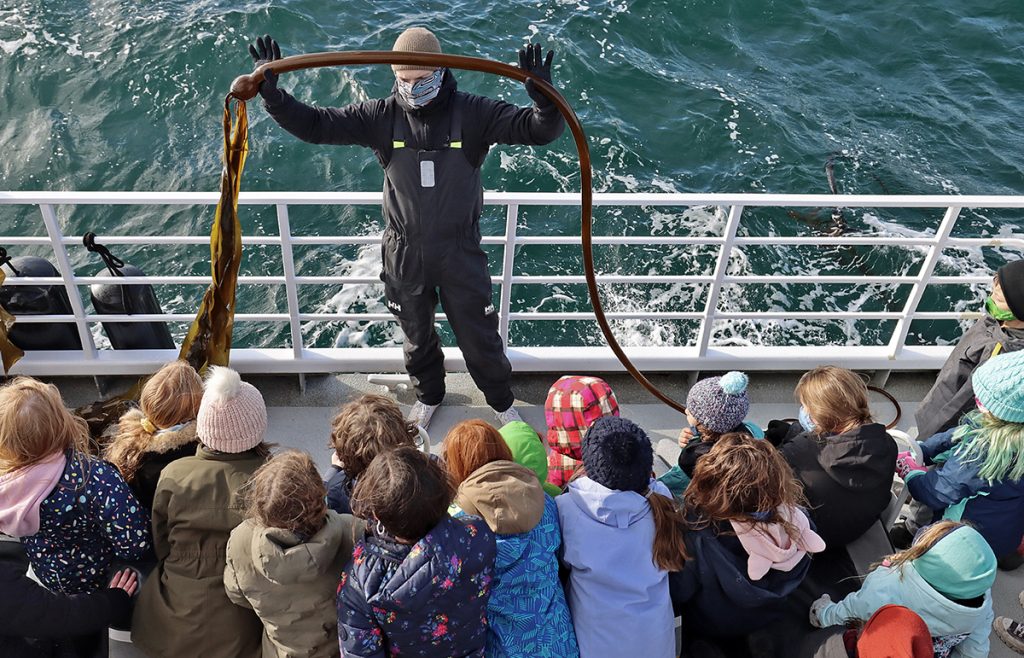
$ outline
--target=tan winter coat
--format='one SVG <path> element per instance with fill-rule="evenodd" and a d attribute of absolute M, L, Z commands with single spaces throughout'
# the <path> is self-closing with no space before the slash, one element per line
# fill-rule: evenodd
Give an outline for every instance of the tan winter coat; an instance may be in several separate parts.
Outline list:
<path fill-rule="evenodd" d="M 238 605 L 253 609 L 263 622 L 263 658 L 336 658 L 340 655 L 337 625 L 337 610 L 335 600 L 339 577 L 352 555 L 354 517 L 327 510 L 327 523 L 317 534 L 305 542 L 288 530 L 264 527 L 249 518 L 232 531 L 227 548 L 227 563 L 223 578 L 228 597 Z"/>
<path fill-rule="evenodd" d="M 265 461 L 255 450 L 234 454 L 211 452 L 200 445 L 195 456 L 179 459 L 164 468 L 155 493 L 153 507 L 153 541 L 158 564 L 143 586 L 134 611 L 132 633 L 133 643 L 149 656 L 172 658 L 191 656 L 206 658 L 244 658 L 260 656 L 261 621 L 253 611 L 234 605 L 226 595 L 223 582 L 227 543 L 231 532 L 243 519 L 239 490 Z"/>

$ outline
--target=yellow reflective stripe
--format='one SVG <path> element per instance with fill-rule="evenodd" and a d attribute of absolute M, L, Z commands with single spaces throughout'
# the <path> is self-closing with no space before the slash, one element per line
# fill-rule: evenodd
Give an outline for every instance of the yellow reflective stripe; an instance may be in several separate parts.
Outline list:
<path fill-rule="evenodd" d="M 393 148 L 401 148 L 405 147 L 405 142 L 400 140 L 394 140 L 393 143 Z"/>
<path fill-rule="evenodd" d="M 990 358 L 996 356 L 1001 353 L 1003 347 L 1001 342 L 997 343 L 990 357 Z"/>
<path fill-rule="evenodd" d="M 450 148 L 462 148 L 462 142 L 460 141 L 454 141 L 450 143 Z"/>

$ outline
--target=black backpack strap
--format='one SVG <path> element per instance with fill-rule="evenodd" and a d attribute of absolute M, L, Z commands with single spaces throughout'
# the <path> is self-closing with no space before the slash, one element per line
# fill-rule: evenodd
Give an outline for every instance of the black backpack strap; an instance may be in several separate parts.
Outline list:
<path fill-rule="evenodd" d="M 462 112 L 463 106 L 461 98 L 458 94 L 454 94 L 452 100 L 452 109 L 451 122 L 449 132 L 449 148 L 456 148 L 461 149 L 463 145 L 462 140 Z"/>

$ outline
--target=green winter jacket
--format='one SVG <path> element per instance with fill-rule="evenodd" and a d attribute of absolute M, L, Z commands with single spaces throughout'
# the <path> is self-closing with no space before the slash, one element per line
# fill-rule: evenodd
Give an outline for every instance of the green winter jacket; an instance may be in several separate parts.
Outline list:
<path fill-rule="evenodd" d="M 335 597 L 339 577 L 352 555 L 354 517 L 328 510 L 326 524 L 318 533 L 305 542 L 289 530 L 263 527 L 250 518 L 233 530 L 227 546 L 227 562 L 224 572 L 224 584 L 229 598 L 237 605 L 253 609 L 263 622 L 263 658 L 336 657 L 339 653 Z"/>
<path fill-rule="evenodd" d="M 502 427 L 499 431 L 512 453 L 514 461 L 536 473 L 546 494 L 554 497 L 562 493 L 561 489 L 555 485 L 547 481 L 548 469 L 546 446 L 537 432 L 524 421 L 514 421 Z"/>

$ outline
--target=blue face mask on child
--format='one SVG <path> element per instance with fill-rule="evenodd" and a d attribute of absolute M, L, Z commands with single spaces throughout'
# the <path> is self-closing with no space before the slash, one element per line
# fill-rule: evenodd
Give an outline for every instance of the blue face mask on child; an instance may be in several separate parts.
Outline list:
<path fill-rule="evenodd" d="M 816 431 L 816 426 L 814 422 L 811 418 L 805 407 L 801 406 L 798 414 L 799 422 L 805 431 Z"/>

